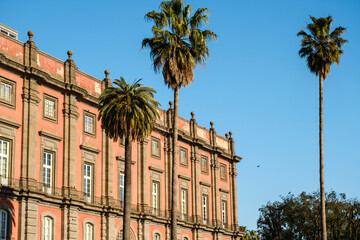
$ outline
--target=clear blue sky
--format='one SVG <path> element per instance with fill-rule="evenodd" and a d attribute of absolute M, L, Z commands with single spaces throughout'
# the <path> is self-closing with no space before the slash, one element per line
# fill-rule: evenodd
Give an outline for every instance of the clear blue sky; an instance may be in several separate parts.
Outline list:
<path fill-rule="evenodd" d="M 238 166 L 238 194 L 239 224 L 255 229 L 258 216 L 258 208 L 270 201 L 278 200 L 280 195 L 285 195 L 289 192 L 297 194 L 303 191 L 311 192 L 319 189 L 318 164 L 318 79 L 307 69 L 305 60 L 298 57 L 300 39 L 295 34 L 310 22 L 309 15 L 316 17 L 334 16 L 336 26 L 348 27 L 348 32 L 343 36 L 350 41 L 345 47 L 340 66 L 334 66 L 325 83 L 324 115 L 325 179 L 326 190 L 333 190 L 346 193 L 348 197 L 360 197 L 360 75 L 360 0 L 354 0 L 282 0 L 223 1 L 207 0 L 186 0 L 193 8 L 206 7 L 210 10 L 210 24 L 206 27 L 219 35 L 218 41 L 209 44 L 211 55 L 205 68 L 200 67 L 196 70 L 194 83 L 180 92 L 180 115 L 189 119 L 192 110 L 198 123 L 208 128 L 211 120 L 218 134 L 224 134 L 231 130 L 236 141 L 236 152 L 244 159 Z M 163 83 L 162 75 L 153 72 L 148 49 L 140 50 L 142 38 L 151 36 L 150 29 L 152 25 L 144 20 L 145 13 L 158 8 L 160 1 L 139 0 L 135 1 L 96 1 L 0 0 L 0 22 L 19 31 L 21 41 L 27 41 L 27 30 L 34 30 L 34 41 L 41 50 L 62 60 L 67 58 L 66 51 L 70 49 L 74 52 L 73 59 L 81 70 L 100 79 L 104 78 L 104 69 L 110 69 L 112 79 L 124 76 L 128 82 L 142 77 L 144 84 L 154 87 L 159 93 L 155 96 L 166 110 L 173 95 Z"/>

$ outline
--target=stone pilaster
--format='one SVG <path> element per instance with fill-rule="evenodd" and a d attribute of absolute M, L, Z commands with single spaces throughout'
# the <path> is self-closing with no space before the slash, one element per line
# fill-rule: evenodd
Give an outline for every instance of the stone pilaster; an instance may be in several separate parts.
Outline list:
<path fill-rule="evenodd" d="M 64 106 L 63 110 L 64 120 L 64 177 L 63 175 L 64 185 L 65 189 L 75 189 L 76 185 L 76 167 L 72 166 L 76 166 L 77 146 L 77 120 L 79 116 L 77 104 L 77 98 L 70 91 L 66 91 L 64 97 Z M 71 58 L 72 54 L 72 51 L 68 51 L 68 55 L 69 57 L 64 64 L 64 78 L 66 85 L 69 90 L 71 89 L 71 85 L 76 84 L 76 76 L 75 74 L 77 69 L 74 62 Z"/>
<path fill-rule="evenodd" d="M 68 233 L 67 239 L 70 240 L 74 239 L 72 240 L 78 239 L 79 223 L 78 215 L 78 211 L 75 206 L 69 205 L 68 208 L 68 217 L 67 221 L 68 227 L 67 231 Z"/>
<path fill-rule="evenodd" d="M 25 238 L 26 240 L 37 239 L 38 231 L 38 204 L 36 201 L 29 199 L 26 200 L 25 215 Z"/>
<path fill-rule="evenodd" d="M 35 44 L 32 39 L 33 35 L 32 31 L 28 32 L 29 39 L 24 45 L 24 63 L 26 71 L 24 77 L 22 98 L 23 100 L 23 125 L 22 132 L 23 130 L 22 139 L 22 170 L 21 175 L 22 181 L 27 189 L 31 183 L 35 184 L 36 180 L 36 174 L 38 170 L 36 162 L 38 158 L 37 155 L 37 131 L 38 105 L 40 101 L 39 97 L 38 86 L 37 81 L 31 77 L 31 68 L 37 67 L 37 48 Z"/>
<path fill-rule="evenodd" d="M 199 222 L 199 218 L 201 215 L 201 203 L 200 182 L 200 172 L 201 166 L 200 168 L 199 147 L 195 144 L 191 146 L 191 172 L 192 182 L 191 180 L 193 193 L 192 195 L 193 211 L 193 213 L 195 222 Z M 194 139 L 198 138 L 197 137 L 197 123 L 194 117 L 195 113 L 191 112 L 192 119 L 191 117 L 190 122 L 190 136 Z"/>
<path fill-rule="evenodd" d="M 173 103 L 171 100 L 169 103 L 170 107 L 169 108 L 166 112 L 166 117 L 165 124 L 167 128 L 168 128 L 170 133 L 169 135 L 165 137 L 164 146 L 165 144 L 165 194 L 166 192 L 165 199 L 165 209 L 170 216 L 170 214 L 172 197 L 171 195 L 172 189 L 172 150 L 173 152 L 172 145 L 172 130 L 173 113 L 174 109 L 172 107 Z"/>
<path fill-rule="evenodd" d="M 113 195 L 113 170 L 112 172 L 113 166 L 113 140 L 108 137 L 103 129 L 102 134 L 102 195 L 105 199 L 105 203 L 109 205 L 111 205 L 114 196 Z M 107 88 L 112 86 L 111 80 L 108 78 L 109 72 L 110 74 L 109 70 L 105 70 L 105 77 L 103 81 L 102 82 L 102 91 L 103 91 Z"/>
<path fill-rule="evenodd" d="M 212 153 L 211 156 L 211 163 L 212 179 L 212 193 L 213 199 L 212 203 L 213 213 L 213 222 L 214 222 L 216 226 L 220 226 L 219 215 L 220 217 L 220 205 L 219 200 L 220 202 L 219 193 L 219 185 L 218 178 L 219 180 L 218 171 L 219 167 L 218 166 L 217 153 Z"/>
<path fill-rule="evenodd" d="M 143 239 L 146 240 L 151 240 L 150 229 L 150 225 L 151 221 L 147 220 L 144 220 L 143 235 Z"/>
<path fill-rule="evenodd" d="M 148 185 L 147 170 L 147 149 L 149 141 L 149 140 L 145 139 L 144 140 L 139 142 L 138 145 L 138 190 L 137 188 L 138 202 L 142 208 L 140 209 L 147 209 L 148 205 L 147 201 L 148 197 L 148 189 L 149 183 Z"/>

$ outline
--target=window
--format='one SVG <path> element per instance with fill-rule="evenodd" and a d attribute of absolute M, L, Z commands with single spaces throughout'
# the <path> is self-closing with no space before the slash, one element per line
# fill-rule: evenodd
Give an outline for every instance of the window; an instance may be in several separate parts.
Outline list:
<path fill-rule="evenodd" d="M 159 184 L 160 186 L 159 182 L 157 182 L 153 181 L 152 184 L 152 203 L 153 213 L 156 213 L 156 209 L 157 211 L 160 207 L 159 194 L 160 196 L 159 191 Z"/>
<path fill-rule="evenodd" d="M 220 166 L 220 176 L 221 180 L 227 181 L 227 169 L 226 165 L 221 163 Z"/>
<path fill-rule="evenodd" d="M 86 164 L 84 164 L 84 191 L 85 197 L 89 197 L 91 196 L 92 192 L 92 165 Z M 89 198 L 87 199 L 89 202 Z"/>
<path fill-rule="evenodd" d="M 187 189 L 181 189 L 181 197 L 180 201 L 181 199 L 180 205 L 181 203 L 181 211 L 182 219 L 185 219 L 185 217 L 187 213 L 187 202 L 188 198 Z"/>
<path fill-rule="evenodd" d="M 53 220 L 52 218 L 47 216 L 48 217 L 44 217 L 44 219 L 42 229 L 42 240 L 52 240 L 53 232 Z"/>
<path fill-rule="evenodd" d="M 124 191 L 125 177 L 124 173 L 120 173 L 119 186 L 119 197 L 120 201 L 124 201 Z"/>
<path fill-rule="evenodd" d="M 154 236 L 153 240 L 160 240 L 161 238 L 160 239 L 160 234 L 159 233 L 155 233 Z"/>
<path fill-rule="evenodd" d="M 204 173 L 208 173 L 208 158 L 206 156 L 202 156 L 201 159 L 201 171 Z"/>
<path fill-rule="evenodd" d="M 116 240 L 122 240 L 123 238 L 123 230 L 121 229 L 118 234 Z M 130 233 L 130 240 L 133 240 L 134 238 L 132 233 Z"/>
<path fill-rule="evenodd" d="M 202 211 L 203 223 L 205 224 L 207 223 L 208 215 L 208 195 L 203 194 L 202 197 Z"/>
<path fill-rule="evenodd" d="M 223 200 L 221 202 L 221 216 L 223 225 L 227 224 L 227 201 Z"/>
<path fill-rule="evenodd" d="M 96 120 L 96 115 L 86 111 L 84 111 L 84 133 L 93 137 L 95 137 L 96 129 L 95 130 L 96 126 L 95 124 Z"/>
<path fill-rule="evenodd" d="M 43 113 L 44 119 L 52 121 L 57 121 L 57 99 L 48 95 L 44 95 L 43 109 Z"/>
<path fill-rule="evenodd" d="M 2 209 L 1 211 L 0 209 L 0 240 L 4 240 L 7 239 L 7 230 L 8 218 L 7 220 L 8 216 L 7 211 L 6 211 Z"/>
<path fill-rule="evenodd" d="M 9 162 L 10 155 L 9 151 L 10 144 L 8 141 L 2 140 L 0 138 L 0 170 L 1 184 L 3 184 L 7 185 Z"/>
<path fill-rule="evenodd" d="M 152 138 L 151 145 L 151 155 L 156 158 L 160 158 L 160 140 L 156 138 Z"/>
<path fill-rule="evenodd" d="M 189 240 L 188 237 L 183 237 L 183 240 Z"/>
<path fill-rule="evenodd" d="M 180 165 L 187 167 L 188 165 L 188 152 L 186 148 L 184 148 L 180 147 Z"/>
<path fill-rule="evenodd" d="M 7 106 L 14 107 L 15 107 L 15 83 L 11 81 L 0 78 L 0 103 Z"/>
<path fill-rule="evenodd" d="M 87 223 L 85 224 L 84 235 L 84 240 L 93 240 L 94 231 L 93 229 L 93 225 L 89 223 Z"/>
<path fill-rule="evenodd" d="M 52 179 L 53 158 L 53 154 L 48 152 L 44 151 L 43 156 L 43 190 L 49 193 L 51 193 Z"/>

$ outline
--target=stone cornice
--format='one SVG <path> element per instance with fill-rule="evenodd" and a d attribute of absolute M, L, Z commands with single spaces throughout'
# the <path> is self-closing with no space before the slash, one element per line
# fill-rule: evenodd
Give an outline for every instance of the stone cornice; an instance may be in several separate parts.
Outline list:
<path fill-rule="evenodd" d="M 16 129 L 20 127 L 22 125 L 18 123 L 13 119 L 7 116 L 0 114 L 0 123 L 3 124 L 7 125 L 13 128 L 17 128 Z"/>
<path fill-rule="evenodd" d="M 96 146 L 86 143 L 80 145 L 80 149 L 92 152 L 97 154 L 101 152 L 101 150 L 99 150 Z"/>
<path fill-rule="evenodd" d="M 50 130 L 46 129 L 41 129 L 43 130 L 39 131 L 39 135 L 42 136 L 44 136 L 52 139 L 57 141 L 61 141 L 62 139 L 63 138 L 59 136 L 55 133 Z"/>

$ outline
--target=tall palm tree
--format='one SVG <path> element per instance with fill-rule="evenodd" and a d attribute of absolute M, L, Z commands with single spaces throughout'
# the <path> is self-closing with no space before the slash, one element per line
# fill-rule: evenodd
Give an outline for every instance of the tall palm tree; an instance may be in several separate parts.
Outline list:
<path fill-rule="evenodd" d="M 331 16 L 324 18 L 315 18 L 310 16 L 312 23 L 308 24 L 306 28 L 309 32 L 308 33 L 302 30 L 296 35 L 302 37 L 301 44 L 301 48 L 299 51 L 300 58 L 306 58 L 308 67 L 312 73 L 315 73 L 319 78 L 319 152 L 320 174 L 321 213 L 322 231 L 322 239 L 327 240 L 326 227 L 325 198 L 324 181 L 324 169 L 323 146 L 323 83 L 330 72 L 330 66 L 334 63 L 340 64 L 340 58 L 343 52 L 342 48 L 340 47 L 348 41 L 340 37 L 347 29 L 343 27 L 337 27 L 331 33 L 330 30 L 333 19 Z"/>
<path fill-rule="evenodd" d="M 125 137 L 125 174 L 123 228 L 123 240 L 130 240 L 130 228 L 131 206 L 131 170 L 132 142 L 142 140 L 150 134 L 155 124 L 155 120 L 159 117 L 158 113 L 155 107 L 160 104 L 154 99 L 154 94 L 156 91 L 150 87 L 143 87 L 139 79 L 132 84 L 128 84 L 122 76 L 120 80 L 115 80 L 114 83 L 117 87 L 110 87 L 104 90 L 100 97 L 99 120 L 101 119 L 102 127 L 107 135 L 108 136 L 116 141 L 119 138 Z"/>
<path fill-rule="evenodd" d="M 207 41 L 217 38 L 216 34 L 209 30 L 202 30 L 201 27 L 208 23 L 208 8 L 200 8 L 190 17 L 192 10 L 190 5 L 185 6 L 182 0 L 173 0 L 169 1 L 164 1 L 160 3 L 159 12 L 153 11 L 146 14 L 145 18 L 150 21 L 153 21 L 154 25 L 152 28 L 153 38 L 145 38 L 142 42 L 142 48 L 150 47 L 150 55 L 153 61 L 153 66 L 156 73 L 162 70 L 165 83 L 168 87 L 174 90 L 174 107 L 173 116 L 172 169 L 171 232 L 171 240 L 177 239 L 177 220 L 176 216 L 178 188 L 177 183 L 177 151 L 178 129 L 178 105 L 179 91 L 181 87 L 186 87 L 193 81 L 194 75 L 194 70 L 197 64 L 204 64 L 210 53 L 207 45 Z"/>

